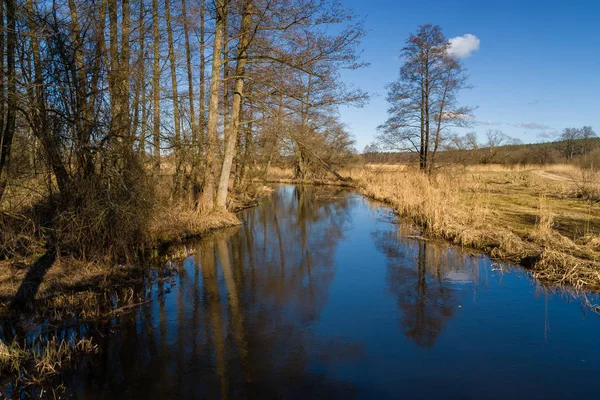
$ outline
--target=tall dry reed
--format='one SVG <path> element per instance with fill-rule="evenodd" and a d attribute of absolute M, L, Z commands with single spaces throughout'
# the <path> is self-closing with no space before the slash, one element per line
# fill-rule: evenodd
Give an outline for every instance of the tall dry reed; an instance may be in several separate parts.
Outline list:
<path fill-rule="evenodd" d="M 540 197 L 536 225 L 529 233 L 523 234 L 501 222 L 492 204 L 488 204 L 476 182 L 465 175 L 451 172 L 439 173 L 429 176 L 414 170 L 399 169 L 393 172 L 382 172 L 368 166 L 359 171 L 352 171 L 352 176 L 364 194 L 392 206 L 403 221 L 408 222 L 421 229 L 422 233 L 430 237 L 446 239 L 455 244 L 485 251 L 495 257 L 516 261 L 531 267 L 537 277 L 550 281 L 568 284 L 580 289 L 600 290 L 600 254 L 594 245 L 597 241 L 585 238 L 576 242 L 562 235 L 554 229 L 554 217 L 545 196 Z"/>

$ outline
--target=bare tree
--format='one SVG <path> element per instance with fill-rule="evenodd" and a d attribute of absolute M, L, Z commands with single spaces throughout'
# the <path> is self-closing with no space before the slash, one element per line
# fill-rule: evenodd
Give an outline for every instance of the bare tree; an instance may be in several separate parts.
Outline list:
<path fill-rule="evenodd" d="M 338 118 L 339 104 L 359 105 L 367 98 L 364 93 L 344 86 L 340 79 L 340 69 L 361 67 L 357 47 L 364 34 L 361 23 L 336 0 L 224 0 L 175 2 L 167 0 L 66 0 L 59 2 L 1 0 L 0 15 L 0 198 L 11 192 L 4 189 L 31 165 L 42 171 L 40 181 L 47 189 L 45 196 L 58 243 L 85 253 L 91 248 L 107 249 L 119 241 L 121 254 L 133 252 L 143 244 L 155 203 L 167 206 L 192 206 L 206 212 L 225 210 L 231 196 L 245 196 L 252 178 L 259 176 L 272 162 L 289 155 L 302 162 L 302 170 L 312 175 L 336 174 L 336 169 L 354 157 L 353 140 Z M 153 186 L 159 173 L 173 178 L 159 181 L 169 189 L 155 193 Z M 182 81 L 187 83 L 188 98 L 181 102 Z M 211 75 L 205 77 L 205 68 L 211 68 Z M 145 157 L 145 148 L 153 156 Z"/>
<path fill-rule="evenodd" d="M 235 86 L 233 96 L 233 101 L 230 121 L 228 127 L 226 124 L 225 149 L 216 201 L 216 208 L 226 209 L 226 204 L 230 175 L 234 155 L 236 142 L 239 134 L 242 100 L 244 89 L 244 79 L 248 50 L 252 35 L 253 0 L 246 0 L 244 3 L 240 29 L 240 37 L 238 43 L 237 56 L 235 74 Z"/>
<path fill-rule="evenodd" d="M 460 90 L 466 88 L 466 76 L 460 61 L 449 54 L 449 44 L 438 25 L 422 25 L 415 35 L 411 33 L 402 52 L 403 63 L 398 80 L 388 86 L 389 117 L 385 123 L 379 127 L 380 133 L 378 139 L 382 146 L 390 150 L 416 152 L 419 156 L 419 166 L 422 171 L 428 171 L 432 167 L 444 133 L 452 127 L 467 126 L 471 118 L 471 108 L 458 106 L 456 96 Z"/>
<path fill-rule="evenodd" d="M 182 143 L 178 88 L 177 77 L 177 69 L 175 49 L 174 45 L 172 21 L 169 0 L 164 0 L 165 8 L 165 14 L 168 45 L 168 55 L 170 64 L 171 80 L 171 88 L 173 108 L 173 123 L 174 129 L 173 148 L 175 167 L 173 190 L 174 194 L 178 192 L 181 184 L 182 152 Z"/>
<path fill-rule="evenodd" d="M 160 108 L 160 45 L 159 22 L 158 0 L 152 0 L 153 37 L 153 73 L 152 84 L 153 106 L 153 146 L 154 168 L 157 174 L 161 166 L 160 141 L 160 131 L 161 127 Z"/>
<path fill-rule="evenodd" d="M 132 143 L 130 135 L 129 110 L 129 67 L 130 47 L 129 43 L 130 37 L 130 13 L 129 0 L 122 0 L 122 6 L 120 22 L 121 23 L 119 27 L 118 9 L 118 5 L 116 1 L 108 1 L 109 29 L 110 48 L 109 55 L 109 67 L 108 80 L 111 99 L 110 103 L 112 116 L 112 124 L 113 134 L 128 146 Z M 120 47 L 119 44 L 119 30 L 121 32 Z"/>
<path fill-rule="evenodd" d="M 578 152 L 578 145 L 577 140 L 580 139 L 580 133 L 579 129 L 575 128 L 565 128 L 561 134 L 560 137 L 562 152 L 564 156 L 567 160 L 571 160 Z"/>
<path fill-rule="evenodd" d="M 597 137 L 597 135 L 591 126 L 585 126 L 581 128 L 580 134 L 582 142 L 581 151 L 584 156 L 591 150 L 592 146 L 592 140 Z"/>
<path fill-rule="evenodd" d="M 507 135 L 503 132 L 499 130 L 488 130 L 486 133 L 486 142 L 479 147 L 481 147 L 480 154 L 480 162 L 484 164 L 488 164 L 510 153 L 510 150 L 505 147 L 508 146 L 520 144 L 520 141 Z"/>
<path fill-rule="evenodd" d="M 181 0 L 182 12 L 182 22 L 184 30 L 185 47 L 188 88 L 188 95 L 190 118 L 190 126 L 192 134 L 191 142 L 192 144 L 192 152 L 194 152 L 198 145 L 198 140 L 199 136 L 198 132 L 199 128 L 197 120 L 196 110 L 195 106 L 194 87 L 192 57 L 191 45 L 189 37 L 189 24 L 187 12 L 186 0 Z"/>
<path fill-rule="evenodd" d="M 15 129 L 15 123 L 17 107 L 16 70 L 15 71 L 16 23 L 16 9 L 15 0 L 7 0 L 3 3 L 6 5 L 7 30 L 6 53 L 6 73 L 8 79 L 6 113 L 6 121 L 2 120 L 0 127 L 1 136 L 0 139 L 0 200 L 2 199 L 7 183 L 8 168 Z M 2 105 L 4 109 L 4 87 L 2 87 Z M 4 110 L 1 111 L 0 118 L 4 119 Z M 4 30 L 0 34 L 4 38 Z M 2 22 L 4 25 L 4 18 L 2 15 Z M 1 58 L 3 59 L 3 53 Z M 2 70 L 4 69 L 2 64 Z"/>
<path fill-rule="evenodd" d="M 213 53 L 210 89 L 210 97 L 208 114 L 205 165 L 204 185 L 202 196 L 200 202 L 202 210 L 209 211 L 213 209 L 215 200 L 216 160 L 217 141 L 218 137 L 217 127 L 219 115 L 219 96 L 221 80 L 221 70 L 223 65 L 222 54 L 223 49 L 225 20 L 227 17 L 227 11 L 229 4 L 229 0 L 215 0 L 216 15 L 215 26 L 215 33 L 213 43 Z"/>
<path fill-rule="evenodd" d="M 146 36 L 145 13 L 145 0 L 139 0 L 138 31 L 139 50 L 136 79 L 136 84 L 134 90 L 133 110 L 134 116 L 132 124 L 132 134 L 136 134 L 139 130 L 138 139 L 138 149 L 140 153 L 144 154 L 146 141 L 146 112 L 147 108 L 146 101 L 146 67 L 145 58 Z"/>

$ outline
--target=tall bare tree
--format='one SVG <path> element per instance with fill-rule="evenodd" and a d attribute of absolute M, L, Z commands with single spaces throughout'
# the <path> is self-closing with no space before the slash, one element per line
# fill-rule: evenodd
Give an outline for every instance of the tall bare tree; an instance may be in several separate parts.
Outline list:
<path fill-rule="evenodd" d="M 232 164 L 235 153 L 235 148 L 238 138 L 239 133 L 241 112 L 244 89 L 245 70 L 247 61 L 248 47 L 250 45 L 252 24 L 253 4 L 253 0 L 247 0 L 244 2 L 240 30 L 240 36 L 238 43 L 235 76 L 235 81 L 231 118 L 226 126 L 225 139 L 225 149 L 218 189 L 216 203 L 217 208 L 225 209 L 227 197 Z"/>
<path fill-rule="evenodd" d="M 129 68 L 130 46 L 129 42 L 130 38 L 130 11 L 129 0 L 122 0 L 121 5 L 121 17 L 119 20 L 118 6 L 117 1 L 108 1 L 109 29 L 110 48 L 109 55 L 109 63 L 110 67 L 108 78 L 111 100 L 110 102 L 111 106 L 113 134 L 126 146 L 131 145 L 129 114 Z M 119 32 L 121 33 L 119 41 Z"/>
<path fill-rule="evenodd" d="M 215 10 L 216 8 L 215 32 L 213 42 L 213 54 L 211 70 L 210 95 L 208 114 L 205 163 L 204 185 L 200 204 L 202 210 L 213 210 L 215 202 L 215 185 L 217 169 L 216 160 L 217 143 L 218 137 L 219 100 L 219 96 L 221 84 L 221 75 L 223 64 L 223 60 L 222 56 L 224 40 L 224 30 L 227 14 L 229 4 L 229 0 L 214 0 Z"/>
<path fill-rule="evenodd" d="M 401 68 L 398 80 L 388 85 L 389 116 L 385 123 L 379 127 L 380 133 L 378 140 L 382 146 L 390 150 L 416 152 L 419 157 L 419 166 L 422 171 L 428 171 L 432 168 L 434 159 L 444 132 L 455 126 L 466 126 L 471 118 L 471 108 L 458 106 L 456 98 L 458 92 L 466 87 L 466 77 L 460 61 L 449 53 L 449 44 L 440 27 L 436 25 L 422 25 L 415 34 L 410 34 L 402 53 L 403 64 Z"/>
<path fill-rule="evenodd" d="M 192 156 L 198 145 L 198 138 L 199 136 L 198 131 L 197 118 L 195 106 L 194 85 L 191 47 L 189 35 L 189 24 L 187 12 L 186 0 L 181 0 L 182 21 L 184 32 L 187 76 L 188 84 L 188 95 L 190 118 L 190 126 L 192 134 L 191 142 L 192 146 Z"/>
<path fill-rule="evenodd" d="M 160 144 L 161 140 L 160 129 L 161 131 L 160 102 L 160 50 L 159 17 L 158 0 L 152 0 L 153 37 L 153 73 L 152 84 L 153 106 L 153 146 L 154 168 L 157 173 L 161 169 L 161 163 Z"/>
<path fill-rule="evenodd" d="M 4 122 L 4 109 L 0 115 L 2 122 L 0 126 L 1 137 L 0 138 L 0 201 L 4 194 L 7 183 L 8 165 L 10 157 L 15 128 L 17 105 L 16 72 L 15 68 L 16 46 L 16 7 L 15 0 L 7 0 L 2 3 L 6 6 L 7 31 L 6 50 L 6 73 L 8 81 L 7 90 L 6 120 Z M 2 87 L 2 104 L 4 108 L 4 87 Z M 4 61 L 4 54 L 3 52 L 0 58 Z M 4 38 L 4 30 L 0 34 Z M 4 43 L 2 43 L 2 51 L 4 51 Z M 4 24 L 3 17 L 2 15 L 2 24 Z M 4 69 L 4 65 L 2 65 L 2 70 Z"/>
<path fill-rule="evenodd" d="M 146 75 L 145 55 L 146 37 L 145 14 L 145 0 L 139 0 L 138 5 L 138 56 L 136 80 L 136 84 L 134 89 L 133 110 L 132 135 L 138 134 L 138 150 L 143 154 L 145 151 L 145 138 L 146 116 Z"/>
<path fill-rule="evenodd" d="M 174 129 L 173 150 L 175 157 L 175 172 L 174 177 L 173 192 L 177 193 L 180 188 L 181 181 L 182 151 L 182 143 L 180 114 L 179 103 L 179 98 L 177 78 L 177 67 L 175 50 L 173 36 L 173 30 L 169 0 L 165 0 L 165 15 L 167 32 L 169 63 L 170 61 L 171 83 L 171 88 L 173 107 L 173 121 Z"/>

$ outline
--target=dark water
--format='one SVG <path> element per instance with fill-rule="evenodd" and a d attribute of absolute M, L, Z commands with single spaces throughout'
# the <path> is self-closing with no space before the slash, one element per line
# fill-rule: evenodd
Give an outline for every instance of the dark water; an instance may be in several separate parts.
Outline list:
<path fill-rule="evenodd" d="M 94 330 L 101 352 L 63 377 L 69 392 L 77 398 L 263 398 L 497 398 L 598 398 L 600 394 L 600 316 L 585 312 L 580 301 L 564 293 L 548 293 L 520 269 L 496 266 L 484 257 L 465 255 L 434 243 L 403 238 L 389 211 L 351 192 L 338 189 L 282 186 L 256 208 L 242 212 L 243 226 L 222 231 L 187 247 L 192 254 L 176 266 L 180 271 L 169 294 Z"/>

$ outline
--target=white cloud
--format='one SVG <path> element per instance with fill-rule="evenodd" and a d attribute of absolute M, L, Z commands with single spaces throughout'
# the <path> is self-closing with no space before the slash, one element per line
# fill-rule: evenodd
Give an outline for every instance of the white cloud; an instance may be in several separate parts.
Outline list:
<path fill-rule="evenodd" d="M 465 35 L 456 37 L 449 39 L 450 46 L 448 50 L 450 54 L 459 58 L 466 58 L 470 56 L 473 52 L 479 50 L 480 44 L 480 39 L 476 36 L 472 34 L 465 34 Z"/>
<path fill-rule="evenodd" d="M 542 124 L 531 122 L 522 122 L 524 123 L 514 124 L 513 126 L 525 129 L 534 130 L 547 130 L 551 128 L 547 126 Z"/>
<path fill-rule="evenodd" d="M 444 112 L 443 113 L 443 119 L 446 120 L 461 120 L 466 121 L 471 119 L 472 118 L 469 114 L 459 113 L 450 111 L 446 111 Z"/>

